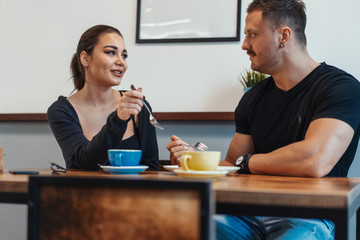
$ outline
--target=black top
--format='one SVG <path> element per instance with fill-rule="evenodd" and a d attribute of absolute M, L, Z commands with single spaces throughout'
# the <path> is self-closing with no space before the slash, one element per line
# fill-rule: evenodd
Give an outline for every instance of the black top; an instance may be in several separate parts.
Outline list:
<path fill-rule="evenodd" d="M 311 122 L 320 118 L 334 118 L 345 122 L 351 126 L 355 132 L 354 136 L 349 146 L 344 154 L 328 175 L 329 176 L 347 176 L 348 171 L 354 157 L 357 148 L 360 131 L 360 84 L 354 77 L 339 69 L 329 65 L 322 63 L 298 84 L 287 92 L 283 91 L 277 88 L 272 77 L 270 77 L 261 81 L 246 93 L 240 101 L 235 112 L 236 132 L 251 135 L 255 148 L 255 153 L 266 153 L 298 141 L 304 140 L 306 132 Z"/>
<path fill-rule="evenodd" d="M 98 134 L 96 134 L 90 142 L 84 135 L 76 112 L 71 104 L 64 96 L 60 96 L 49 108 L 47 112 L 48 121 L 56 139 L 62 151 L 66 164 L 66 168 L 93 170 L 99 170 L 98 164 L 105 165 L 109 164 L 107 153 L 107 149 L 120 149 L 125 147 L 135 149 L 139 147 L 142 151 L 142 156 L 140 164 L 149 166 L 148 170 L 158 170 L 159 166 L 158 146 L 157 141 L 155 128 L 149 123 L 149 114 L 144 107 L 138 115 L 139 127 L 134 129 L 135 135 L 131 138 L 123 140 L 122 139 L 127 127 L 127 121 L 123 121 L 118 118 L 116 110 L 107 117 L 107 122 L 103 127 Z M 137 135 L 137 139 L 133 138 Z M 129 142 L 133 147 L 129 146 Z"/>
<path fill-rule="evenodd" d="M 134 134 L 128 138 L 122 140 L 118 147 L 118 149 L 124 149 L 135 150 L 139 150 L 140 148 L 140 140 L 138 130 L 138 128 L 135 123 L 135 117 L 132 115 L 130 115 L 133 124 Z"/>

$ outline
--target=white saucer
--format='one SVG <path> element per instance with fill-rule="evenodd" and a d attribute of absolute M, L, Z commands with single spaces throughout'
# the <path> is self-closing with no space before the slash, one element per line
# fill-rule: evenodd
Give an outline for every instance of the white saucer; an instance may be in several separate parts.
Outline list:
<path fill-rule="evenodd" d="M 240 169 L 240 167 L 230 166 L 218 166 L 217 169 L 219 171 L 228 171 L 228 173 L 231 173 Z M 176 169 L 182 170 L 182 169 L 180 166 L 176 165 L 165 165 L 163 166 L 166 170 L 170 171 L 174 171 Z"/>
<path fill-rule="evenodd" d="M 163 165 L 164 168 L 169 171 L 172 171 L 176 169 L 182 169 L 180 166 L 176 165 Z"/>
<path fill-rule="evenodd" d="M 113 166 L 103 165 L 99 165 L 102 169 L 110 173 L 117 174 L 136 174 L 145 170 L 149 167 L 144 165 L 134 166 Z"/>
<path fill-rule="evenodd" d="M 228 173 L 231 173 L 240 169 L 240 167 L 230 166 L 218 166 L 217 170 L 222 171 L 228 171 Z"/>
<path fill-rule="evenodd" d="M 181 169 L 175 169 L 174 172 L 177 175 L 182 177 L 193 178 L 216 178 L 224 176 L 229 172 L 227 171 L 196 171 L 188 170 L 190 171 L 185 171 Z"/>

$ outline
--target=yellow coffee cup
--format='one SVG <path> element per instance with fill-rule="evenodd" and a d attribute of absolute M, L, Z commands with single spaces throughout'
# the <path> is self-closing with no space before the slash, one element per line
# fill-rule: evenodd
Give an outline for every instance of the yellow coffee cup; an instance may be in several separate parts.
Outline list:
<path fill-rule="evenodd" d="M 221 157 L 221 152 L 219 151 L 204 151 L 202 152 L 184 152 L 181 158 L 180 162 L 182 169 L 188 171 L 188 170 L 201 171 L 215 171 L 219 165 Z"/>

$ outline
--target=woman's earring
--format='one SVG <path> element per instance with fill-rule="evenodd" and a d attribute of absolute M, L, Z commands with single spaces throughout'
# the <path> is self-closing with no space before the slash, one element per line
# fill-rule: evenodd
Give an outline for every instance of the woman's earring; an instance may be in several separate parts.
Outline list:
<path fill-rule="evenodd" d="M 281 49 L 282 48 L 286 45 L 282 42 L 281 44 L 280 44 Z"/>

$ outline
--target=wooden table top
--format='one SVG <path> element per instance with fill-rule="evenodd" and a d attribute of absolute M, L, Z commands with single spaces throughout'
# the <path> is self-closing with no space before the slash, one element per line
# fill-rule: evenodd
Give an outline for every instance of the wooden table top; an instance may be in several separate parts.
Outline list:
<path fill-rule="evenodd" d="M 360 194 L 360 178 L 312 178 L 292 177 L 257 175 L 247 175 L 231 174 L 225 177 L 222 177 L 212 181 L 212 187 L 215 192 L 217 202 L 228 203 L 269 205 L 280 206 L 290 206 L 330 208 L 345 208 L 353 203 Z M 176 176 L 174 173 L 162 171 L 156 172 L 146 172 L 136 175 L 116 175 L 101 171 L 92 172 L 86 171 L 71 170 L 64 174 L 59 175 L 72 176 L 130 178 L 173 180 L 177 180 L 182 179 L 186 181 L 187 179 Z M 0 192 L 28 193 L 28 185 L 29 175 L 12 174 L 5 170 L 0 176 Z M 51 171 L 46 169 L 35 169 L 40 171 L 40 175 L 45 175 L 52 176 Z"/>
<path fill-rule="evenodd" d="M 216 197 L 218 202 L 235 203 L 250 204 L 271 205 L 313 207 L 336 208 L 343 208 L 348 206 L 353 203 L 360 194 L 360 178 L 315 178 L 293 177 L 258 175 L 235 175 L 228 177 L 222 181 L 217 181 L 213 183 L 213 188 L 216 192 Z"/>
<path fill-rule="evenodd" d="M 148 171 L 144 174 L 132 175 L 120 175 L 110 174 L 104 171 L 89 171 L 73 170 L 69 170 L 65 173 L 61 173 L 58 175 L 65 176 L 77 176 L 82 177 L 80 176 L 89 177 L 111 177 L 109 178 L 117 177 L 122 178 L 120 177 L 140 178 L 157 179 L 161 177 L 168 176 L 171 180 L 171 178 L 175 179 L 177 178 L 173 173 L 167 172 L 156 171 L 152 172 Z M 3 173 L 0 173 L 0 192 L 9 192 L 28 193 L 28 184 L 30 175 L 22 174 L 13 174 L 9 173 L 9 170 L 4 170 Z M 52 174 L 51 169 L 34 169 L 28 168 L 26 169 L 39 171 L 39 175 L 44 176 L 59 176 Z"/>

